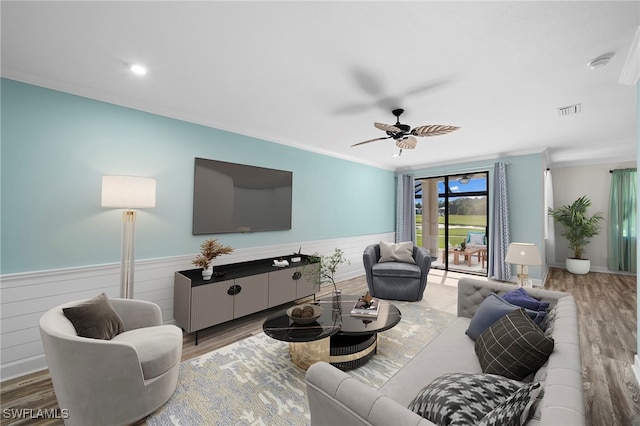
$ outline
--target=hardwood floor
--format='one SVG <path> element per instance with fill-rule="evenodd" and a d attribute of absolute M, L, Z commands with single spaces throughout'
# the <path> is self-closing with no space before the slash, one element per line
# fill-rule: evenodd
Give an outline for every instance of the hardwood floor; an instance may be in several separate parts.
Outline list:
<path fill-rule="evenodd" d="M 580 336 L 585 395 L 585 406 L 588 420 L 592 426 L 640 426 L 640 390 L 631 368 L 636 350 L 637 293 L 635 276 L 631 276 L 600 273 L 590 273 L 586 275 L 574 275 L 560 269 L 551 269 L 544 287 L 569 293 L 575 297 L 579 313 Z"/>
<path fill-rule="evenodd" d="M 586 412 L 590 426 L 640 426 L 640 390 L 631 369 L 636 349 L 636 277 L 601 273 L 591 273 L 581 276 L 570 274 L 560 269 L 551 269 L 544 287 L 570 293 L 576 298 L 579 312 Z M 5 418 L 6 409 L 48 409 L 57 408 L 57 403 L 47 370 L 0 383 L 2 414 L 0 421 L 1 425 L 62 425 L 62 420 L 14 420 Z M 237 320 L 232 323 L 214 327 L 200 332 L 197 347 L 193 334 L 185 336 L 182 360 L 190 359 L 219 348 L 236 341 L 261 332 L 263 319 L 283 306 Z M 441 271 L 432 270 L 424 299 L 420 303 L 433 308 L 456 313 L 456 286 L 458 274 L 446 274 Z M 358 294 L 367 290 L 363 276 L 341 282 L 339 286 L 345 293 Z M 330 288 L 324 288 L 319 296 L 329 294 Z M 145 424 L 144 419 L 136 424 Z"/>

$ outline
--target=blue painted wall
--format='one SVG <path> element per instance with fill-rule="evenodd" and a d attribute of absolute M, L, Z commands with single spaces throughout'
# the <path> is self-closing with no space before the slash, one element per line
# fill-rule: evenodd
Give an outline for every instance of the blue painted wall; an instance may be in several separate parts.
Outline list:
<path fill-rule="evenodd" d="M 412 172 L 416 178 L 427 177 L 433 177 L 477 171 L 489 171 L 489 193 L 493 194 L 494 164 L 498 161 L 506 163 L 508 204 L 510 220 L 510 241 L 515 242 L 527 242 L 536 244 L 540 252 L 541 259 L 545 260 L 544 227 L 544 221 L 546 217 L 544 210 L 544 160 L 542 154 L 525 155 L 501 158 L 498 160 L 489 160 L 420 169 Z M 542 278 L 543 267 L 529 267 L 529 277 L 538 279 Z M 493 200 L 489 200 L 491 217 L 493 213 L 492 208 Z M 515 278 L 515 266 L 512 264 L 512 273 Z"/>
<path fill-rule="evenodd" d="M 101 208 L 101 179 L 103 175 L 128 175 L 154 177 L 157 181 L 157 208 L 138 211 L 136 253 L 137 260 L 196 253 L 206 236 L 191 236 L 194 156 L 293 171 L 294 180 L 292 229 L 288 231 L 217 235 L 220 241 L 237 248 L 251 247 L 389 232 L 395 230 L 395 193 L 394 172 L 322 155 L 224 131 L 134 110 L 6 79 L 1 79 L 1 274 L 120 262 L 121 211 Z"/>

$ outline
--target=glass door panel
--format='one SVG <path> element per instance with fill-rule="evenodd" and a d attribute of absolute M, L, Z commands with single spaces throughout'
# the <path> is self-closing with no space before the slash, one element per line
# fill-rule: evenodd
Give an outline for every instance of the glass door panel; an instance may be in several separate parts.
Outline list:
<path fill-rule="evenodd" d="M 488 226 L 488 200 L 487 171 L 465 175 L 453 175 L 435 178 L 416 179 L 416 232 L 418 244 L 427 248 L 437 260 L 431 262 L 434 268 L 487 276 L 487 246 L 486 237 Z"/>

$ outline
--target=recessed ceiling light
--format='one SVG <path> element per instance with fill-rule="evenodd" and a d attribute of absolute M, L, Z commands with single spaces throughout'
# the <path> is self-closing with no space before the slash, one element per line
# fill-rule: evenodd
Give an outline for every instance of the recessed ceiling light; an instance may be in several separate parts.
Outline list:
<path fill-rule="evenodd" d="M 594 59 L 587 64 L 591 69 L 595 69 L 603 67 L 609 63 L 612 58 L 613 54 L 606 54 L 598 57 Z"/>
<path fill-rule="evenodd" d="M 146 67 L 142 66 L 144 65 L 136 64 L 131 64 L 130 67 L 131 72 L 132 72 L 137 75 L 144 76 L 142 75 L 146 75 L 147 71 Z"/>

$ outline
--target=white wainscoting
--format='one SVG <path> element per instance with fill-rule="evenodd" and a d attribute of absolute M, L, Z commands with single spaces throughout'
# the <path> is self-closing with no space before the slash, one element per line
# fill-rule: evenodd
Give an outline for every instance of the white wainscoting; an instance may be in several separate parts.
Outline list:
<path fill-rule="evenodd" d="M 0 277 L 0 299 L 1 303 L 0 328 L 1 349 L 0 382 L 46 368 L 46 363 L 40 338 L 38 323 L 43 313 L 49 309 L 66 302 L 91 298 L 103 292 L 110 297 L 118 297 L 120 286 L 120 263 L 5 275 Z M 335 248 L 342 249 L 351 264 L 341 266 L 335 276 L 338 281 L 363 275 L 362 254 L 365 247 L 380 240 L 394 241 L 395 233 L 387 233 L 259 247 L 240 249 L 217 259 L 214 264 L 226 264 L 291 254 L 302 248 L 303 254 L 332 254 Z M 160 306 L 165 323 L 173 323 L 173 288 L 175 271 L 193 269 L 192 260 L 196 254 L 136 261 L 134 298 L 151 301 Z"/>

